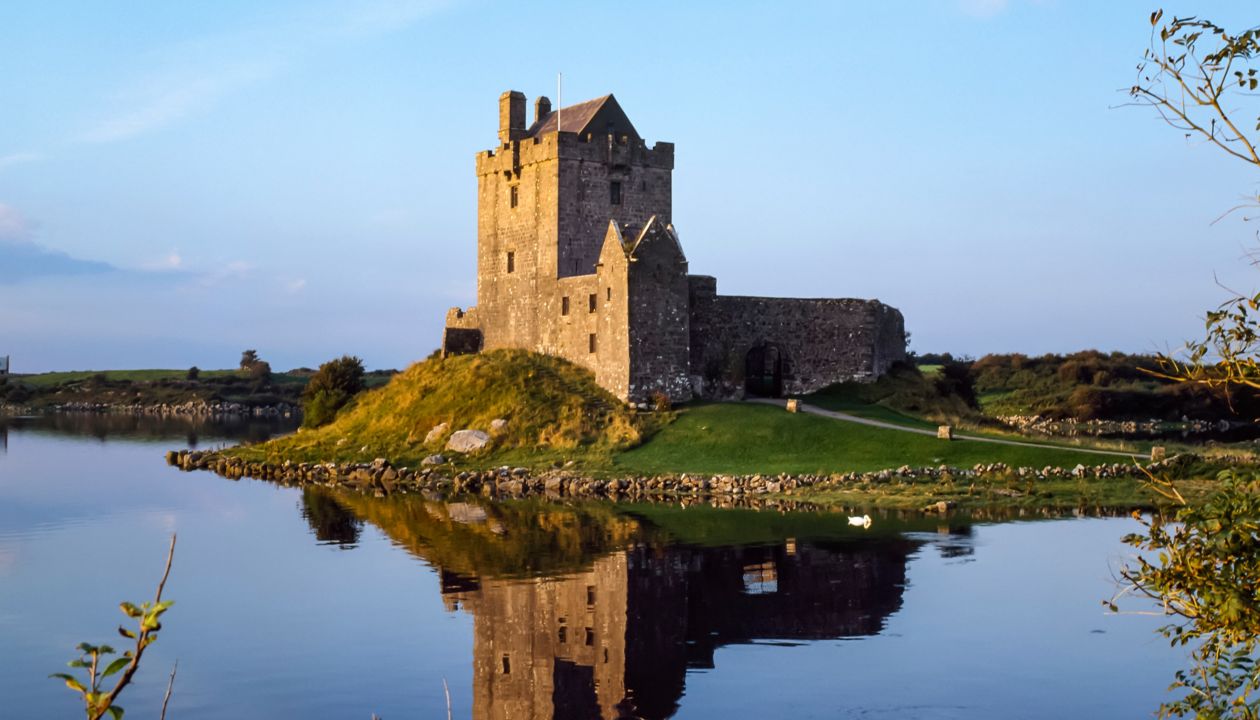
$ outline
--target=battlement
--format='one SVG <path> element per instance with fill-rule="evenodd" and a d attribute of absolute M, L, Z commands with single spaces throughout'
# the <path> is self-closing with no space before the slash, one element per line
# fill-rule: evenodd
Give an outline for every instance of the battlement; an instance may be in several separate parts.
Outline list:
<path fill-rule="evenodd" d="M 562 159 L 603 163 L 610 166 L 636 166 L 667 170 L 674 169 L 675 146 L 672 142 L 659 141 L 649 148 L 645 141 L 624 136 L 619 138 L 607 135 L 602 138 L 589 134 L 584 137 L 567 131 L 502 143 L 498 148 L 482 151 L 476 155 L 476 175 L 504 172 L 519 172 L 520 167 Z"/>

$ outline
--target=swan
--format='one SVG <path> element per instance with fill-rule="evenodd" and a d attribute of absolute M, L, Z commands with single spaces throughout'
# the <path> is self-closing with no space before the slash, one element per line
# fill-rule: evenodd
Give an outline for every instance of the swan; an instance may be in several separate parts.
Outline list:
<path fill-rule="evenodd" d="M 873 522 L 869 514 L 858 517 L 859 516 L 852 516 L 848 517 L 848 523 L 852 526 L 860 526 L 864 528 L 869 528 Z"/>

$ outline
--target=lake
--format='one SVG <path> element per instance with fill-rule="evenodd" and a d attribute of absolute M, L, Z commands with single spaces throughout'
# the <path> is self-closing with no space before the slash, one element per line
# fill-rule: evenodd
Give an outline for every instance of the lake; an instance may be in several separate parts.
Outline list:
<path fill-rule="evenodd" d="M 1128 553 L 1120 538 L 1138 527 L 1130 518 L 991 519 L 874 514 L 870 529 L 849 526 L 845 513 L 730 510 L 661 504 L 444 502 L 415 495 L 382 498 L 182 472 L 163 463 L 163 451 L 183 447 L 209 448 L 286 431 L 283 425 L 103 416 L 0 420 L 0 717 L 82 718 L 76 696 L 47 674 L 62 671 L 80 640 L 121 646 L 119 601 L 151 599 L 173 531 L 179 540 L 166 597 L 177 601 L 121 703 L 130 718 L 157 718 L 172 662 L 180 663 L 168 718 L 439 718 L 451 714 L 462 718 L 836 718 L 1149 718 L 1186 655 L 1155 634 L 1160 617 L 1107 614 L 1099 602 L 1114 593 L 1113 570 Z"/>

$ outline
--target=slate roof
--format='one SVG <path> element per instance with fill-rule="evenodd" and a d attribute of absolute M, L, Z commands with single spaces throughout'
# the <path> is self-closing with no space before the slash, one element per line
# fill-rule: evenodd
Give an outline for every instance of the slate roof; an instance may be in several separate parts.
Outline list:
<path fill-rule="evenodd" d="M 588 132 L 601 133 L 606 129 L 593 127 L 593 121 L 599 116 L 604 117 L 605 122 L 617 125 L 620 130 L 638 138 L 637 133 L 612 94 L 562 108 L 558 111 L 552 111 L 533 123 L 526 131 L 525 137 L 538 137 L 557 130 L 557 115 L 561 124 L 560 131 L 582 135 Z"/>

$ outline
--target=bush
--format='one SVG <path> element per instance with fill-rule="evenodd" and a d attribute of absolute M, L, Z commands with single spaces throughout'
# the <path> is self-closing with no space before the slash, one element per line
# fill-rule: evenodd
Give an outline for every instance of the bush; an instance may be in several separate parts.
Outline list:
<path fill-rule="evenodd" d="M 303 393 L 304 427 L 317 427 L 325 424 L 332 420 L 340 409 L 365 388 L 364 380 L 365 374 L 361 358 L 349 355 L 322 364 L 312 376 Z"/>
<path fill-rule="evenodd" d="M 199 380 L 200 370 L 197 366 L 193 366 L 188 369 L 186 379 L 192 381 Z"/>
<path fill-rule="evenodd" d="M 659 390 L 652 393 L 652 402 L 655 412 L 669 412 L 672 408 L 672 404 L 668 395 Z"/>

